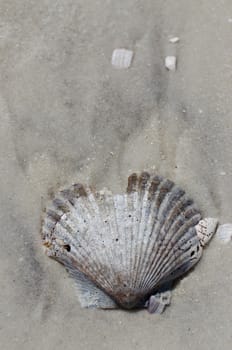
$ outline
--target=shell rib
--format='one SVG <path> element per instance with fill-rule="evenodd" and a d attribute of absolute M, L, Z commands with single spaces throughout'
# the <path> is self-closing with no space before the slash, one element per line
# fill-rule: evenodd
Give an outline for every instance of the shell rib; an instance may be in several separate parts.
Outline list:
<path fill-rule="evenodd" d="M 63 264 L 67 269 L 80 272 L 111 298 L 120 306 L 128 309 L 139 306 L 167 282 L 175 279 L 190 269 L 201 258 L 202 250 L 195 228 L 201 218 L 200 213 L 182 189 L 176 186 L 170 180 L 144 172 L 139 176 L 133 173 L 128 179 L 128 185 L 126 193 L 118 195 L 114 195 L 107 190 L 97 192 L 80 184 L 73 185 L 70 189 L 61 191 L 53 201 L 51 207 L 47 209 L 42 230 L 42 239 L 48 255 Z"/>

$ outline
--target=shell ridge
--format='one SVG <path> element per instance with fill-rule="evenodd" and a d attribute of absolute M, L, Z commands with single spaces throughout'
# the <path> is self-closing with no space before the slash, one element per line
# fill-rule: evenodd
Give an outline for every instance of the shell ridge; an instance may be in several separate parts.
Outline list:
<path fill-rule="evenodd" d="M 94 240 L 94 246 L 97 242 L 99 246 L 96 252 L 96 246 L 92 247 L 92 251 L 95 251 L 95 258 L 98 260 L 97 254 L 102 251 L 102 242 L 101 238 L 107 239 L 108 237 L 107 231 L 105 225 L 103 224 L 107 224 L 103 221 L 109 221 L 103 218 L 101 214 L 101 204 L 105 209 L 105 191 L 93 193 L 91 191 L 88 196 L 90 202 L 94 212 L 95 212 L 95 216 L 96 222 L 94 222 L 94 228 L 97 234 L 98 241 Z M 114 274 L 115 272 L 112 266 L 112 260 L 109 254 L 113 254 L 110 249 L 104 249 L 104 254 L 101 254 L 100 258 L 98 275 L 96 278 L 103 276 L 104 281 L 103 286 L 104 284 L 104 289 L 106 288 L 113 291 L 113 283 L 110 277 L 109 279 L 110 273 L 109 269 Z M 105 268 L 107 265 L 107 271 Z M 104 270 L 104 276 L 102 273 Z M 110 212 L 109 214 L 111 219 Z M 101 232 L 98 230 L 101 229 Z"/>
<path fill-rule="evenodd" d="M 192 205 L 194 203 L 184 195 L 177 201 L 177 202 L 175 206 L 173 206 L 168 215 L 165 221 L 163 226 L 165 230 L 165 232 L 168 232 L 175 221 L 179 216 L 185 209 L 187 207 Z"/>
<path fill-rule="evenodd" d="M 109 199 L 110 199 L 109 208 L 109 217 L 110 235 L 109 232 L 107 236 L 111 236 L 110 241 L 111 241 L 111 243 L 114 238 L 116 242 L 117 241 L 119 234 L 119 228 L 117 218 L 115 203 L 114 196 L 111 195 Z M 109 250 L 112 261 L 109 263 L 111 264 L 112 276 L 115 276 L 117 272 L 114 267 L 113 262 L 114 261 L 117 259 L 118 255 L 118 249 L 116 249 L 115 250 L 114 245 L 110 244 L 109 245 L 107 248 Z"/>
<path fill-rule="evenodd" d="M 145 209 L 146 211 L 146 215 L 144 216 L 148 219 L 146 221 L 145 219 L 144 232 L 144 238 L 143 243 L 140 250 L 142 252 L 143 250 L 143 254 L 141 254 L 141 258 L 139 264 L 140 269 L 139 267 L 138 275 L 142 276 L 144 272 L 146 269 L 146 263 L 145 265 L 147 249 L 149 244 L 149 242 L 151 235 L 151 225 L 152 207 L 152 202 L 148 197 L 147 200 L 147 205 Z M 138 285 L 138 288 L 140 288 L 140 285 Z M 143 247 L 144 245 L 144 249 Z"/>
<path fill-rule="evenodd" d="M 129 284 L 131 288 L 133 284 L 133 269 L 135 262 L 135 254 L 133 254 L 135 251 L 136 243 L 135 236 L 136 238 L 137 210 L 139 201 L 138 190 L 138 176 L 135 172 L 128 177 L 127 194 L 127 202 L 129 211 L 131 207 L 131 230 L 130 232 L 131 242 L 128 253 L 129 253 L 130 259 L 129 257 L 130 262 L 129 271 Z"/>
<path fill-rule="evenodd" d="M 186 257 L 190 258 L 189 257 L 189 250 L 197 247 L 198 243 L 199 243 L 197 237 L 192 237 L 193 231 L 194 228 L 190 227 L 190 229 L 186 232 L 185 236 L 180 238 L 175 244 L 172 248 L 174 252 L 173 257 L 170 258 L 170 256 L 171 248 L 166 255 L 166 258 L 159 265 L 159 267 L 156 273 L 157 278 L 158 276 L 167 274 L 172 270 L 172 266 L 175 265 L 174 262 L 180 261 L 180 262 L 177 266 L 177 267 L 182 265 L 183 264 L 182 259 L 184 262 Z M 182 247 L 178 249 L 178 245 L 180 240 L 184 240 L 184 244 L 183 242 Z M 189 260 L 195 260 L 195 255 L 194 257 Z M 192 238 L 193 242 L 189 239 Z"/>
<path fill-rule="evenodd" d="M 133 273 L 132 265 L 133 267 L 132 255 L 134 240 L 133 234 L 134 230 L 134 216 L 135 208 L 134 204 L 136 201 L 136 192 L 132 192 L 127 194 L 127 198 L 128 214 L 128 221 L 129 219 L 131 223 L 130 230 L 125 234 L 127 235 L 131 238 L 130 239 L 131 244 L 128 244 L 128 259 L 129 259 L 128 263 L 129 269 L 128 267 L 129 277 L 129 281 L 131 281 L 132 277 L 132 271 Z"/>
<path fill-rule="evenodd" d="M 139 233 L 139 229 L 141 217 L 141 201 L 140 196 L 141 198 L 141 193 L 138 193 L 138 197 L 137 197 L 135 213 L 134 238 L 134 242 L 135 242 L 134 246 L 134 250 L 133 257 L 134 255 L 133 264 L 133 268 L 132 266 L 133 271 L 131 283 L 132 288 L 135 288 L 136 283 L 134 271 L 136 270 L 138 255 L 137 257 L 138 251 L 137 253 L 138 247 L 138 243 L 137 245 Z"/>
<path fill-rule="evenodd" d="M 149 176 L 147 176 L 147 173 L 142 173 L 139 178 L 139 184 L 138 191 L 139 197 L 138 195 L 139 201 L 138 199 L 139 207 L 139 219 L 136 214 L 137 220 L 136 240 L 137 244 L 136 245 L 135 260 L 135 261 L 133 269 L 135 271 L 132 284 L 134 289 L 135 287 L 136 289 L 136 282 L 137 274 L 139 266 L 139 262 L 140 258 L 139 253 L 141 247 L 138 243 L 140 239 L 141 227 L 141 223 L 143 215 L 143 204 L 144 196 L 146 196 L 146 192 L 147 182 L 149 180 Z"/>
<path fill-rule="evenodd" d="M 154 201 L 154 203 L 156 211 L 156 218 L 153 223 L 150 234 L 151 238 L 153 234 L 154 235 L 154 239 L 153 243 L 151 239 L 150 239 L 147 246 L 146 251 L 147 258 L 145 259 L 146 263 L 149 261 L 150 257 L 152 254 L 154 250 L 153 248 L 159 238 L 160 231 L 160 227 L 159 216 L 160 207 L 168 194 L 170 189 L 174 184 L 170 181 L 166 179 L 162 179 L 157 189 L 156 194 Z M 144 273 L 143 274 L 142 280 L 146 278 L 146 276 L 149 272 L 149 269 L 145 269 Z M 143 283 L 141 280 L 140 285 Z M 147 254 L 147 251 L 149 251 L 149 254 Z M 144 266 L 148 265 L 144 263 Z"/>
<path fill-rule="evenodd" d="M 174 186 L 170 192 L 166 195 L 165 199 L 161 204 L 158 216 L 158 220 L 160 221 L 160 224 L 163 228 L 166 221 L 167 222 L 168 222 L 167 218 L 173 210 L 177 204 L 177 201 L 184 197 L 185 192 L 177 187 Z"/>
<path fill-rule="evenodd" d="M 166 207 L 169 202 L 169 192 L 172 188 L 174 184 L 170 181 L 168 179 L 166 183 L 165 181 L 165 188 L 164 195 L 157 212 L 157 219 L 159 222 L 159 216 L 163 206 Z M 146 264 L 144 264 L 144 261 L 146 259 L 146 255 L 148 243 L 145 250 L 145 251 L 143 255 L 143 260 L 141 261 L 140 262 L 140 266 L 139 273 L 140 271 L 140 276 L 143 276 L 146 270 Z M 147 226 L 147 222 L 145 222 L 145 226 L 144 235 L 145 236 Z M 152 202 L 148 201 L 149 202 L 147 206 L 150 210 L 151 204 L 151 203 Z M 141 287 L 141 280 L 140 282 L 138 287 Z M 141 249 L 140 254 L 141 252 L 143 247 L 143 243 Z M 154 233 L 156 232 L 153 232 L 150 234 Z M 151 184 L 152 183 L 148 184 L 151 185 Z M 149 193 L 149 188 L 148 191 Z M 149 217 L 148 218 L 149 220 Z"/>
<path fill-rule="evenodd" d="M 171 227 L 169 231 L 169 239 L 165 241 L 166 245 L 174 244 L 173 243 L 173 237 L 177 239 L 181 233 L 182 236 L 182 230 L 181 232 L 177 226 L 177 231 L 172 229 L 175 228 L 175 223 L 180 219 L 182 219 L 183 214 L 180 214 L 175 221 Z M 160 253 L 160 249 L 163 249 L 163 242 L 165 238 L 165 236 L 160 238 L 162 239 L 159 241 L 158 242 L 158 250 L 154 248 L 152 253 L 153 253 L 150 258 L 151 258 L 152 263 L 148 274 L 150 274 L 151 267 L 152 268 L 153 268 L 159 258 Z M 185 226 L 191 225 L 191 221 L 189 222 L 185 222 Z M 182 229 L 183 231 L 183 224 L 184 226 L 183 222 L 181 227 Z"/>
<path fill-rule="evenodd" d="M 159 226 L 162 227 L 163 222 L 161 222 L 160 217 L 162 218 L 164 215 L 165 210 L 169 210 L 170 204 L 171 206 L 173 202 L 170 201 L 170 198 L 174 184 L 174 183 L 169 180 L 165 180 L 163 184 L 161 187 L 160 192 L 158 189 L 158 195 L 159 205 L 157 214 L 157 218 L 160 222 Z M 140 276 L 142 276 L 145 274 L 146 268 L 145 269 L 143 268 L 147 266 L 142 262 L 141 263 L 141 258 L 139 262 L 140 264 L 139 268 Z M 144 239 L 142 242 L 139 256 L 141 257 L 141 251 L 142 253 L 143 243 Z M 146 259 L 146 253 L 144 252 L 142 259 L 142 260 Z M 141 288 L 141 279 L 138 283 L 140 288 Z M 142 232 L 144 237 L 145 236 L 144 232 Z M 147 246 L 145 250 L 146 252 L 147 250 Z M 136 277 L 138 277 L 138 272 Z M 159 233 L 161 232 L 159 229 Z M 149 188 L 148 191 L 146 192 L 149 192 Z M 151 185 L 151 183 L 148 184 Z M 149 204 L 148 207 L 150 206 Z M 147 207 L 146 205 L 145 208 Z"/>
<path fill-rule="evenodd" d="M 91 275 L 94 271 L 97 274 L 100 269 L 100 265 L 99 262 L 93 254 L 91 250 L 91 245 L 88 245 L 85 239 L 83 239 L 81 235 L 79 235 L 79 239 L 77 239 L 77 235 L 73 236 L 66 234 L 65 228 L 67 223 L 63 220 L 59 223 L 63 225 L 62 226 L 64 232 L 61 236 L 61 238 L 65 240 L 65 243 L 69 244 L 71 248 L 71 249 L 69 253 L 78 263 L 78 265 L 81 269 L 82 264 L 84 265 L 86 270 L 85 273 L 87 272 Z M 88 265 L 90 266 L 86 266 L 85 262 L 91 255 L 92 261 L 92 263 Z M 81 244 L 81 250 L 77 250 L 76 247 Z M 82 212 L 79 207 L 80 212 L 82 213 Z M 91 227 L 91 225 L 88 226 Z"/>
<path fill-rule="evenodd" d="M 162 284 L 168 281 L 186 273 L 186 272 L 192 268 L 201 257 L 202 253 L 202 250 L 199 246 L 199 252 L 198 250 L 197 254 L 192 257 L 190 257 L 189 252 L 189 248 L 185 251 L 182 250 L 181 255 L 180 254 L 181 259 L 172 260 L 170 264 L 170 266 L 166 267 L 167 268 L 163 270 L 158 274 L 162 275 L 162 279 L 160 278 L 158 283 Z M 194 245 L 190 249 L 195 248 L 195 252 L 199 242 L 196 241 Z"/>
<path fill-rule="evenodd" d="M 146 223 L 147 211 L 150 205 L 150 201 L 148 199 L 148 190 L 146 190 L 144 194 L 143 200 L 142 203 L 143 203 L 141 213 L 141 221 L 139 229 L 139 238 L 141 241 L 140 246 L 137 263 L 137 268 L 135 274 L 135 280 L 138 281 L 138 277 L 142 266 L 142 260 L 144 256 L 144 255 L 141 254 L 143 250 L 143 246 L 147 243 L 145 242 L 146 238 L 146 227 L 147 227 Z"/>
<path fill-rule="evenodd" d="M 125 263 L 127 274 L 129 271 L 128 277 L 128 281 L 126 281 L 127 286 L 131 285 L 130 284 L 131 272 L 131 246 L 132 238 L 133 224 L 131 219 L 132 215 L 131 216 L 132 208 L 130 198 L 128 194 L 125 194 L 125 211 L 124 215 L 125 219 L 125 227 L 124 232 L 125 238 L 124 236 L 125 242 L 125 257 L 126 261 Z"/>
<path fill-rule="evenodd" d="M 113 205 L 113 197 L 111 192 L 105 190 L 102 194 L 97 193 L 96 199 L 93 195 L 93 200 L 96 201 L 96 205 L 98 206 L 98 209 L 100 220 L 95 226 L 101 228 L 102 234 L 98 232 L 100 241 L 102 236 L 105 238 L 102 242 L 105 248 L 104 251 L 104 258 L 106 258 L 106 263 L 109 269 L 107 278 L 111 289 L 113 289 L 113 283 L 109 276 L 112 276 L 115 274 L 115 270 L 113 266 L 113 256 L 111 248 L 111 244 L 110 233 L 112 234 L 115 230 L 116 224 L 114 219 L 113 210 L 114 210 Z M 101 207 L 106 214 L 104 218 L 100 215 L 101 209 Z M 99 248 L 101 252 L 101 248 L 99 247 Z"/>
<path fill-rule="evenodd" d="M 118 266 L 118 271 L 116 272 L 120 272 L 122 271 L 124 276 L 126 267 L 125 264 L 126 259 L 125 258 L 125 219 L 124 215 L 125 211 L 125 197 L 122 195 L 115 195 L 114 198 L 114 203 L 115 211 L 117 226 L 117 238 L 116 238 L 118 246 L 116 250 L 115 248 L 114 250 L 119 256 L 120 266 Z"/>
<path fill-rule="evenodd" d="M 144 257 L 142 263 L 144 267 L 142 271 L 142 275 L 144 275 L 146 271 L 146 267 L 147 263 L 149 260 L 150 255 L 152 252 L 152 245 L 151 238 L 154 231 L 154 228 L 157 221 L 158 210 L 157 205 L 158 192 L 157 189 L 160 185 L 163 180 L 163 178 L 162 177 L 154 176 L 152 180 L 150 189 L 153 194 L 151 199 L 152 199 L 150 211 L 150 215 L 148 219 L 148 227 L 150 227 L 149 232 L 148 239 L 148 243 L 146 247 Z M 155 187 L 154 185 L 155 182 Z"/>
<path fill-rule="evenodd" d="M 97 256 L 94 249 L 92 249 L 91 245 L 93 238 L 93 226 L 97 232 L 99 237 L 99 233 L 96 228 L 103 227 L 97 224 L 99 221 L 99 208 L 95 200 L 94 196 L 89 188 L 85 189 L 85 193 L 87 192 L 89 196 L 81 197 L 77 197 L 75 203 L 75 213 L 71 217 L 76 220 L 76 226 L 79 227 L 80 233 L 78 237 L 79 239 L 79 244 L 82 248 L 78 250 L 79 251 L 75 250 L 76 254 L 75 258 L 78 263 L 78 265 L 82 272 L 91 277 L 93 274 L 97 275 L 97 279 L 102 282 L 103 284 L 104 280 L 101 275 L 102 265 Z M 87 226 L 89 230 L 80 229 L 80 222 L 82 226 Z M 73 241 L 72 252 L 74 247 L 78 242 Z M 85 263 L 91 259 L 91 264 L 87 264 Z M 106 280 L 106 284 L 110 287 L 110 283 Z M 86 222 L 89 225 L 85 225 Z M 80 259 L 83 262 L 79 262 Z M 84 266 L 84 268 L 81 267 Z"/>
<path fill-rule="evenodd" d="M 133 282 L 133 269 L 135 265 L 135 254 L 134 254 L 136 246 L 136 238 L 137 220 L 137 212 L 138 208 L 139 200 L 138 192 L 137 191 L 130 195 L 128 196 L 133 196 L 132 202 L 133 204 L 132 224 L 131 236 L 132 238 L 131 237 L 130 254 L 130 285 L 132 288 Z"/>
<path fill-rule="evenodd" d="M 158 187 L 163 180 L 163 178 L 159 176 L 155 175 L 151 178 L 150 178 L 146 188 L 147 194 L 147 199 L 146 197 L 147 202 L 145 206 L 145 216 L 146 220 L 143 221 L 145 221 L 143 234 L 145 239 L 142 242 L 140 253 L 142 250 L 144 255 L 140 254 L 141 258 L 139 264 L 139 270 L 137 276 L 143 276 L 147 268 L 145 262 L 150 259 L 148 255 L 147 257 L 147 253 L 151 238 L 153 230 L 153 226 L 156 221 L 158 213 L 156 201 L 158 197 L 157 192 Z M 140 283 L 139 281 L 137 288 L 141 288 Z M 143 252 L 143 246 L 145 247 Z"/>
<path fill-rule="evenodd" d="M 75 204 L 76 210 L 76 216 L 77 222 L 80 222 L 80 219 L 83 218 L 82 224 L 87 224 L 88 230 L 83 231 L 79 233 L 79 238 L 81 246 L 87 253 L 85 259 L 91 258 L 93 262 L 97 267 L 99 271 L 101 268 L 101 263 L 98 258 L 94 250 L 91 249 L 91 244 L 93 240 L 93 231 L 94 233 L 93 227 L 97 232 L 99 236 L 99 233 L 97 229 L 100 226 L 97 226 L 99 209 L 94 197 L 89 189 L 86 189 L 87 193 L 87 197 L 83 198 L 78 198 Z M 86 213 L 90 213 L 89 215 Z M 96 226 L 95 224 L 96 221 Z"/>
<path fill-rule="evenodd" d="M 169 218 L 173 216 L 173 213 L 176 214 L 176 207 L 179 207 L 180 204 L 183 203 L 183 196 L 185 195 L 182 190 L 181 192 L 178 187 L 173 187 L 171 192 L 167 193 L 168 195 L 169 193 L 169 197 L 166 196 L 167 200 L 168 201 L 164 202 L 164 207 L 160 209 L 158 215 L 161 215 L 160 210 L 162 213 L 162 217 L 166 219 L 161 223 L 162 230 L 160 230 L 160 234 L 162 236 L 158 238 L 161 239 L 161 237 L 165 237 L 168 233 L 169 225 L 173 224 L 172 223 L 171 219 Z M 143 278 L 141 279 L 140 286 L 143 287 L 148 274 L 151 272 L 147 271 L 147 275 L 144 270 L 143 272 Z M 149 260 L 150 258 L 152 253 L 152 249 L 148 256 L 150 257 L 146 259 Z M 166 227 L 165 223 L 169 223 L 168 227 Z M 170 204 L 166 203 L 170 201 Z M 168 212 L 164 212 L 165 209 Z M 161 222 L 161 220 L 157 219 Z"/>
<path fill-rule="evenodd" d="M 169 240 L 166 240 L 165 242 L 165 237 L 164 237 L 155 243 L 152 254 L 150 257 L 150 262 L 151 260 L 150 267 L 147 272 L 146 276 L 144 276 L 143 281 L 143 285 L 145 285 L 149 284 L 150 280 L 155 273 L 157 268 L 158 268 L 157 261 L 161 260 L 160 259 L 160 254 L 162 257 L 162 251 L 166 246 L 166 249 L 169 248 L 168 250 L 172 250 L 173 244 L 173 236 L 175 240 L 175 235 L 170 235 Z M 181 234 L 179 233 L 178 233 L 179 235 Z M 165 258 L 164 256 L 163 259 Z M 161 253 L 160 251 L 161 249 Z"/>
<path fill-rule="evenodd" d="M 54 247 L 54 251 L 52 252 L 52 256 L 60 261 L 66 266 L 69 259 L 71 258 L 78 262 L 80 259 L 79 268 L 82 266 L 81 261 L 85 261 L 86 256 L 88 256 L 89 252 L 86 252 L 85 248 L 83 246 L 83 250 L 86 255 L 82 253 L 81 255 L 77 249 L 76 250 L 76 245 L 73 238 L 66 234 L 59 232 L 58 234 L 58 229 L 57 231 L 58 235 L 56 236 L 60 237 L 60 240 L 64 240 L 65 243 L 72 247 L 72 252 L 69 253 L 70 255 L 63 249 L 62 253 L 63 255 L 63 259 L 60 255 L 60 250 L 61 248 L 58 243 L 56 243 L 59 248 L 58 252 L 56 246 L 52 246 Z M 94 264 L 88 269 L 91 271 L 96 270 L 94 271 L 98 271 Z M 60 225 L 63 230 L 65 233 L 65 227 L 64 227 Z M 52 243 L 55 244 L 55 243 L 56 242 Z"/>
<path fill-rule="evenodd" d="M 71 225 L 71 223 L 67 223 L 67 214 L 63 214 L 61 217 L 59 222 L 57 222 L 54 231 L 55 235 L 61 240 L 64 240 L 64 244 L 68 244 L 71 246 L 75 247 L 76 245 L 76 243 L 74 235 L 74 231 Z"/>
<path fill-rule="evenodd" d="M 176 253 L 177 249 L 175 248 L 179 246 L 180 239 L 181 240 L 183 240 L 184 235 L 189 229 L 192 225 L 192 221 L 190 219 L 188 227 L 183 230 L 182 226 L 178 231 L 177 231 L 175 235 L 171 236 L 171 240 L 167 241 L 165 245 L 166 247 L 167 251 L 165 255 L 164 253 L 160 262 L 160 256 L 162 256 L 159 251 L 154 257 L 150 269 L 152 272 L 146 282 L 147 283 L 152 283 L 152 282 L 156 275 L 159 268 L 166 260 L 170 263 L 168 260 L 169 258 L 169 254 L 173 254 L 173 259 L 176 260 Z M 158 250 L 162 249 L 163 245 L 160 241 L 159 244 Z M 174 236 L 178 235 L 178 237 Z M 158 260 L 159 262 L 157 265 Z M 168 246 L 169 249 L 167 249 Z"/>
<path fill-rule="evenodd" d="M 165 255 L 164 253 L 162 259 L 160 259 L 161 254 L 160 253 L 160 249 L 164 246 L 162 242 L 160 242 L 159 246 L 153 261 L 151 264 L 150 270 L 152 270 L 152 272 L 147 280 L 147 284 L 152 285 L 157 275 L 157 271 L 159 271 L 160 265 L 162 269 L 163 263 L 165 266 L 164 262 L 168 261 L 170 263 L 174 260 L 174 261 L 177 260 L 182 253 L 183 252 L 179 251 L 180 255 L 177 255 L 178 249 L 176 249 L 179 245 L 180 240 L 183 240 L 186 234 L 188 236 L 189 231 L 193 225 L 191 217 L 185 224 L 184 228 L 182 227 L 177 231 L 176 231 L 175 235 L 171 235 L 171 239 L 168 240 L 165 244 L 166 249 L 167 251 Z M 169 260 L 169 255 L 173 253 L 173 260 L 170 261 Z M 159 261 L 158 265 L 157 261 Z M 166 248 L 169 247 L 169 249 Z M 175 240 L 172 239 L 174 238 Z"/>

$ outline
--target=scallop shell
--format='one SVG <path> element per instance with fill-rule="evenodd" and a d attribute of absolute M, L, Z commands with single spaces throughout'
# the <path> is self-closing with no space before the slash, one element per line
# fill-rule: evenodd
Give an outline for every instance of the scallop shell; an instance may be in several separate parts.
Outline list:
<path fill-rule="evenodd" d="M 160 292 L 167 283 L 174 280 L 185 273 L 195 265 L 201 257 L 202 249 L 195 227 L 199 222 L 201 215 L 194 205 L 192 200 L 187 197 L 182 189 L 178 187 L 171 181 L 162 177 L 143 172 L 140 176 L 133 174 L 129 177 L 127 191 L 123 194 L 113 195 L 109 190 L 96 191 L 90 187 L 77 184 L 66 190 L 60 192 L 46 212 L 42 228 L 42 239 L 48 255 L 63 264 L 69 271 L 76 281 L 82 295 L 81 301 L 83 306 L 95 306 L 106 308 L 122 307 L 127 309 L 143 306 L 151 309 L 162 309 L 165 304 L 162 297 L 161 308 L 156 305 L 160 297 Z"/>

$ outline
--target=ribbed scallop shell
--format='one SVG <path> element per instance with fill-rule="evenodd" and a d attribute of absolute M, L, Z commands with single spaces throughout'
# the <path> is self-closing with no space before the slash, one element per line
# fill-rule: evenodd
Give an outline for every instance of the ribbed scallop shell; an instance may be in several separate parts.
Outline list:
<path fill-rule="evenodd" d="M 47 249 L 47 253 L 70 269 L 79 271 L 114 300 L 118 305 L 124 308 L 136 307 L 167 282 L 175 279 L 191 268 L 201 257 L 202 249 L 195 228 L 202 216 L 182 189 L 176 186 L 170 180 L 144 172 L 139 176 L 132 174 L 128 179 L 128 185 L 126 193 L 114 196 L 109 190 L 97 191 L 79 184 L 73 185 L 70 189 L 62 191 L 53 201 L 51 207 L 47 210 L 42 229 L 43 244 Z"/>

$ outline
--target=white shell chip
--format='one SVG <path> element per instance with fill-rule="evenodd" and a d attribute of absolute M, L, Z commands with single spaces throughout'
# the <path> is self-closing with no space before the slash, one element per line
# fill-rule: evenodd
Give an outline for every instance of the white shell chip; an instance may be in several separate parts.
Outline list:
<path fill-rule="evenodd" d="M 179 37 L 171 37 L 169 40 L 169 42 L 174 44 L 179 42 L 180 38 L 179 40 Z"/>
<path fill-rule="evenodd" d="M 210 240 L 214 234 L 218 225 L 218 219 L 216 218 L 207 218 L 200 220 L 198 224 L 196 226 L 196 231 L 201 244 L 204 247 Z"/>
<path fill-rule="evenodd" d="M 175 56 L 167 56 L 165 59 L 165 66 L 168 70 L 173 71 L 177 70 L 176 69 L 176 61 L 177 61 Z"/>
<path fill-rule="evenodd" d="M 232 224 L 228 223 L 219 226 L 217 231 L 216 234 L 217 239 L 218 239 L 224 243 L 229 243 L 232 239 Z"/>
<path fill-rule="evenodd" d="M 125 49 L 115 49 L 112 54 L 112 58 L 111 61 L 112 65 L 116 68 L 122 69 L 126 69 L 130 67 L 132 61 L 133 55 L 133 51 Z"/>

